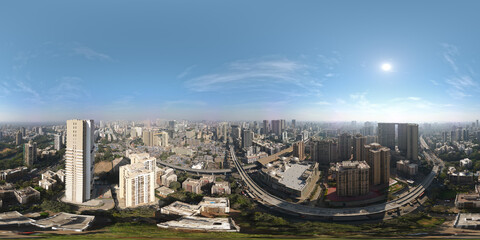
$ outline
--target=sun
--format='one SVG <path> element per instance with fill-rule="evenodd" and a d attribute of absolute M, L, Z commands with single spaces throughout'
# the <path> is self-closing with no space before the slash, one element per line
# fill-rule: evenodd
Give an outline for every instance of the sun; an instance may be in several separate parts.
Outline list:
<path fill-rule="evenodd" d="M 386 72 L 391 71 L 392 67 L 393 66 L 389 63 L 384 63 L 381 65 L 381 69 Z"/>

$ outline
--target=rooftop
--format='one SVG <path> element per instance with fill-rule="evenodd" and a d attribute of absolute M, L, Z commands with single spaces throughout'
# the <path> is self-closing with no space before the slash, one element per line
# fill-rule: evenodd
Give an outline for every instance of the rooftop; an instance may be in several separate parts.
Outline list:
<path fill-rule="evenodd" d="M 167 212 L 169 213 L 167 214 L 174 214 L 186 216 L 190 216 L 194 215 L 199 214 L 200 210 L 200 206 L 196 205 L 192 205 L 178 201 L 175 202 L 167 206 L 161 208 L 162 213 Z"/>
<path fill-rule="evenodd" d="M 13 212 L 8 212 L 0 213 L 0 226 L 13 225 L 28 224 L 33 222 L 35 221 L 31 219 L 24 216 L 18 212 L 16 211 L 11 211 Z"/>
<path fill-rule="evenodd" d="M 85 215 L 80 215 L 61 212 L 61 213 L 48 218 L 39 220 L 31 224 L 43 228 L 51 228 L 55 230 L 79 231 L 83 231 L 87 229 L 95 218 L 95 216 Z"/>
<path fill-rule="evenodd" d="M 199 204 L 200 206 L 213 207 L 229 207 L 229 202 L 228 198 L 220 198 L 204 197 L 200 203 Z"/>
<path fill-rule="evenodd" d="M 478 213 L 459 213 L 454 223 L 454 227 L 457 228 L 475 228 L 478 226 L 480 226 L 480 214 Z"/>
<path fill-rule="evenodd" d="M 162 223 L 157 224 L 158 227 L 163 228 L 183 229 L 192 230 L 212 231 L 223 232 L 239 232 L 240 228 L 229 218 L 215 218 L 193 217 L 183 217 L 178 220 L 169 221 Z"/>

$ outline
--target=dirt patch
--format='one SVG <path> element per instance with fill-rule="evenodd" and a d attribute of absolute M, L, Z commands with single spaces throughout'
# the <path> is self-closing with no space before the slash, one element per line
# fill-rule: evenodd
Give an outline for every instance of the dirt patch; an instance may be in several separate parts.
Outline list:
<path fill-rule="evenodd" d="M 112 162 L 109 162 L 103 161 L 95 164 L 94 169 L 94 173 L 97 174 L 104 172 L 110 172 L 112 169 Z"/>

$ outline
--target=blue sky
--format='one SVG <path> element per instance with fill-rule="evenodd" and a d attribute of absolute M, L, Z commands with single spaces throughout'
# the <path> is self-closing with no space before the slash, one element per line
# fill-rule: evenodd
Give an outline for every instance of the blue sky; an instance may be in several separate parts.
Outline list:
<path fill-rule="evenodd" d="M 107 120 L 120 119 L 139 120 L 160 118 L 202 120 L 255 120 L 281 118 L 302 120 L 331 121 L 470 121 L 480 118 L 480 27 L 479 1 L 218 1 L 116 1 L 0 1 L 0 121 L 60 121 L 73 118 L 88 118 Z M 385 72 L 379 67 L 386 62 L 392 64 L 392 71 Z"/>

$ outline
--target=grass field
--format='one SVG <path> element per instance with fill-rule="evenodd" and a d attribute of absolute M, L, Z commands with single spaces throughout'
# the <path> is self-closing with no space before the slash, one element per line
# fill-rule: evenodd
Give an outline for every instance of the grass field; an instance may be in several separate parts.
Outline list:
<path fill-rule="evenodd" d="M 195 232 L 191 232 L 179 231 L 160 229 L 154 225 L 126 223 L 118 223 L 114 225 L 101 230 L 97 232 L 92 232 L 81 234 L 70 235 L 50 234 L 45 234 L 41 236 L 53 239 L 127 239 L 131 238 L 136 239 L 152 239 L 156 238 L 167 239 L 254 239 L 258 240 L 265 239 L 331 239 L 335 237 L 327 236 L 310 236 L 288 235 L 251 234 L 243 233 L 217 233 Z M 354 236 L 349 235 L 348 238 L 365 238 L 372 239 L 361 235 Z M 342 238 L 334 238 L 338 240 Z"/>

